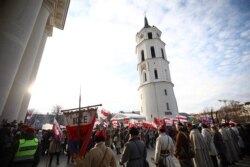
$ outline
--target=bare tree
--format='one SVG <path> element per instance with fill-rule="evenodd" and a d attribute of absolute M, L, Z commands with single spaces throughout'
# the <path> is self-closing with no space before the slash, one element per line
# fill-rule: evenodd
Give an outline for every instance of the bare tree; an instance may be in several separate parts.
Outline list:
<path fill-rule="evenodd" d="M 53 115 L 57 115 L 55 116 L 60 115 L 61 115 L 61 112 L 60 111 L 62 110 L 62 106 L 58 105 L 54 105 L 51 110 L 51 114 Z"/>
<path fill-rule="evenodd" d="M 52 110 L 51 114 L 54 115 L 55 115 L 55 117 L 58 123 L 61 124 L 63 123 L 62 112 L 61 114 L 62 106 L 60 105 L 55 105 L 53 106 L 51 112 Z"/>

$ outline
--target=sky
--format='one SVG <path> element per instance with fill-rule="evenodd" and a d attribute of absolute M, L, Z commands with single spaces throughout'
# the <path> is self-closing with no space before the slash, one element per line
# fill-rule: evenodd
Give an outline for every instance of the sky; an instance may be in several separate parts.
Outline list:
<path fill-rule="evenodd" d="M 135 52 L 136 42 L 136 33 L 143 28 L 145 14 L 150 26 L 154 25 L 162 31 L 161 39 L 166 43 L 165 47 L 175 94 L 178 106 L 179 112 L 198 113 L 209 108 L 217 109 L 226 104 L 217 100 L 235 100 L 242 103 L 250 101 L 250 0 L 154 0 L 71 0 L 64 30 L 54 28 L 52 37 L 48 37 L 36 81 L 32 90 L 32 96 L 29 108 L 41 113 L 51 112 L 53 106 L 59 105 L 64 109 L 75 108 L 79 107 L 79 95 L 81 86 L 81 106 L 101 104 L 103 108 L 113 113 L 121 111 L 139 111 L 140 107 L 138 90 L 139 82 L 137 67 L 137 56 Z"/>

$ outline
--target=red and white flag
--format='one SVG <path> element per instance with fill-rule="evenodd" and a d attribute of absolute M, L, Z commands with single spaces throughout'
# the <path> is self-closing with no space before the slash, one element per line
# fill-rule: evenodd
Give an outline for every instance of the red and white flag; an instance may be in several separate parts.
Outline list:
<path fill-rule="evenodd" d="M 89 141 L 91 135 L 96 119 L 96 113 L 97 109 L 93 108 L 91 108 L 81 111 L 81 117 L 79 117 L 79 113 L 78 111 L 74 112 L 65 112 L 64 115 L 67 123 L 66 127 L 67 131 L 68 140 L 76 143 L 79 141 L 83 141 L 81 142 L 83 143 L 80 149 L 79 155 L 82 156 L 85 154 Z"/>
<path fill-rule="evenodd" d="M 108 117 L 110 114 L 111 113 L 107 110 L 103 108 L 101 109 L 101 113 L 104 117 Z"/>
<path fill-rule="evenodd" d="M 116 121 L 112 121 L 112 124 L 113 128 L 118 128 L 119 126 L 119 125 L 118 121 L 114 120 Z"/>
<path fill-rule="evenodd" d="M 52 129 L 55 136 L 58 141 L 61 141 L 62 137 L 62 131 L 60 127 L 60 126 L 55 118 L 54 119 L 53 125 Z"/>
<path fill-rule="evenodd" d="M 178 115 L 177 114 L 176 119 L 182 122 L 187 122 L 187 117 L 186 116 Z"/>

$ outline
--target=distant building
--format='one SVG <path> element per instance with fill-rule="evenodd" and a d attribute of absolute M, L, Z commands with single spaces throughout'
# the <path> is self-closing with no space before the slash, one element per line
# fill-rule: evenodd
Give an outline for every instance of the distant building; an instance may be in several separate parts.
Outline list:
<path fill-rule="evenodd" d="M 131 113 L 119 113 L 115 114 L 112 118 L 111 121 L 117 121 L 124 122 L 122 121 L 126 120 L 130 121 L 135 120 L 139 122 L 145 121 L 146 119 L 146 117 L 139 114 Z"/>
<path fill-rule="evenodd" d="M 57 121 L 60 125 L 67 125 L 65 124 L 64 115 L 59 115 L 55 116 L 57 115 L 43 114 L 32 114 L 32 117 L 28 118 L 30 119 L 25 119 L 25 124 L 27 124 L 34 127 L 36 129 L 41 129 L 44 124 L 53 124 L 54 120 L 55 117 Z"/>
<path fill-rule="evenodd" d="M 140 84 L 138 89 L 141 103 L 140 113 L 146 117 L 147 121 L 153 121 L 153 117 L 162 118 L 166 117 L 175 118 L 178 114 L 178 109 L 176 100 L 173 88 L 174 84 L 172 83 L 170 74 L 169 65 L 165 49 L 165 43 L 161 39 L 161 31 L 157 27 L 149 25 L 146 16 L 145 18 L 144 27 L 136 34 L 136 38 L 137 46 L 136 45 L 137 61 L 138 61 L 137 68 L 138 71 Z"/>

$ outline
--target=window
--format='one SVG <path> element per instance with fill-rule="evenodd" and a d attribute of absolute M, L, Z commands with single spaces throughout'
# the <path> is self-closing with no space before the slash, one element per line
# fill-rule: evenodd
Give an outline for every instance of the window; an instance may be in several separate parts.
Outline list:
<path fill-rule="evenodd" d="M 172 115 L 172 113 L 170 112 L 165 112 L 165 115 Z"/>
<path fill-rule="evenodd" d="M 150 33 L 152 32 L 148 33 L 148 39 L 152 39 L 152 33 Z"/>
<path fill-rule="evenodd" d="M 141 61 L 144 61 L 145 60 L 144 55 L 144 50 L 141 50 Z"/>
<path fill-rule="evenodd" d="M 166 96 L 167 94 L 167 89 L 164 89 L 164 92 Z"/>
<path fill-rule="evenodd" d="M 158 74 L 156 68 L 154 71 L 155 79 L 158 79 Z"/>
<path fill-rule="evenodd" d="M 147 76 L 145 72 L 144 73 L 144 82 L 148 81 L 147 80 Z"/>
<path fill-rule="evenodd" d="M 155 58 L 155 51 L 153 46 L 149 49 L 151 49 L 151 54 L 152 58 Z"/>
<path fill-rule="evenodd" d="M 166 103 L 166 106 L 167 110 L 170 110 L 169 105 L 169 103 Z"/>
<path fill-rule="evenodd" d="M 165 58 L 163 49 L 161 47 L 162 58 L 164 59 Z"/>

